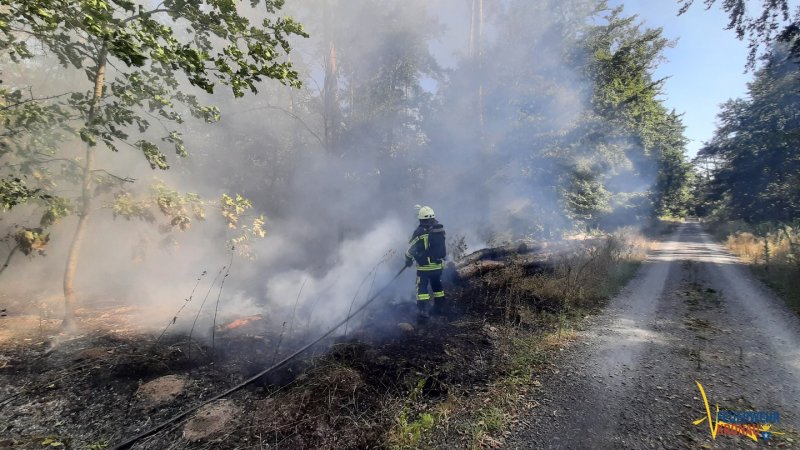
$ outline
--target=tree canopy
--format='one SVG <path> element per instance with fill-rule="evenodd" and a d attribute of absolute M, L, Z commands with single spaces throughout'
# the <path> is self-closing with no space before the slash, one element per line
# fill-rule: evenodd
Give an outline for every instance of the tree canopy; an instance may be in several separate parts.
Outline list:
<path fill-rule="evenodd" d="M 45 229 L 72 212 L 79 218 L 67 260 L 64 279 L 64 289 L 69 319 L 74 293 L 73 281 L 94 198 L 110 195 L 113 214 L 153 221 L 152 209 L 167 215 L 169 227 L 185 230 L 191 218 L 204 219 L 199 197 L 193 194 L 182 195 L 157 183 L 152 190 L 152 199 L 135 202 L 124 186 L 134 180 L 96 166 L 96 148 L 100 146 L 117 153 L 122 146 L 139 151 L 152 169 L 169 169 L 165 148 L 171 148 L 179 158 L 188 154 L 180 128 L 188 116 L 210 123 L 220 119 L 217 107 L 203 104 L 191 88 L 206 94 L 213 94 L 217 85 L 227 86 L 235 98 L 258 91 L 258 83 L 270 78 L 295 87 L 301 84 L 287 57 L 290 35 L 306 35 L 301 26 L 292 19 L 273 17 L 284 4 L 283 0 L 251 0 L 248 8 L 235 1 L 199 1 L 165 0 L 157 4 L 124 0 L 45 0 L 23 1 L 1 0 L 0 5 L 0 54 L 17 68 L 43 68 L 55 61 L 61 68 L 60 76 L 35 87 L 42 92 L 33 92 L 37 72 L 26 71 L 11 84 L 2 84 L 4 126 L 0 142 L 1 171 L 6 172 L 0 192 L 5 209 L 37 199 L 44 210 L 37 229 L 27 227 L 13 235 L 18 248 L 30 240 L 27 236 L 46 241 Z M 239 196 L 223 196 L 220 207 L 230 224 L 237 224 L 236 216 L 249 207 L 249 201 Z M 75 136 L 85 144 L 83 158 L 75 150 Z M 63 194 L 71 186 L 80 188 L 80 195 L 72 198 Z M 258 219 L 250 229 L 260 235 L 263 219 Z"/>
<path fill-rule="evenodd" d="M 321 260 L 337 258 L 340 242 L 374 228 L 378 218 L 421 202 L 440 205 L 463 234 L 488 242 L 520 236 L 551 237 L 578 230 L 645 223 L 658 214 L 684 215 L 689 177 L 681 115 L 663 106 L 662 81 L 653 74 L 670 42 L 657 30 L 599 0 L 473 2 L 464 13 L 470 23 L 447 23 L 439 4 L 421 0 L 328 0 L 319 5 L 291 5 L 311 36 L 292 19 L 277 17 L 283 1 L 166 1 L 156 4 L 115 0 L 1 2 L 0 47 L 3 52 L 3 129 L 0 138 L 0 193 L 6 213 L 34 218 L 10 231 L 6 239 L 31 251 L 43 248 L 63 217 L 71 216 L 79 222 L 67 256 L 64 289 L 69 300 L 88 218 L 103 209 L 112 217 L 158 222 L 162 230 L 187 231 L 213 207 L 237 233 L 233 243 L 241 247 L 249 236 L 264 236 L 266 212 L 276 221 L 302 222 L 302 240 Z M 439 41 L 451 26 L 461 26 L 459 43 Z M 302 268 L 314 262 L 295 254 L 287 266 Z M 176 169 L 156 180 L 149 173 L 170 168 Z M 240 217 L 255 210 L 253 221 Z"/>
<path fill-rule="evenodd" d="M 747 98 L 730 100 L 723 104 L 718 117 L 719 125 L 712 140 L 698 154 L 699 161 L 711 161 L 711 167 L 701 208 L 720 218 L 741 219 L 751 223 L 770 221 L 790 221 L 800 217 L 800 129 L 800 67 L 786 57 L 789 51 L 785 44 L 775 44 L 768 61 L 755 73 L 755 79 L 749 84 Z"/>
<path fill-rule="evenodd" d="M 716 0 L 702 0 L 707 10 L 716 4 L 720 4 L 721 8 L 729 17 L 727 28 L 735 31 L 739 39 L 747 39 L 749 43 L 748 67 L 752 68 L 756 65 L 758 56 L 771 47 L 776 41 L 790 43 L 789 52 L 793 57 L 800 57 L 800 43 L 797 39 L 800 35 L 800 5 L 797 5 L 795 12 L 791 11 L 790 0 L 763 0 L 760 13 L 750 14 L 752 4 L 747 0 L 724 0 L 720 2 Z M 680 0 L 684 3 L 680 10 L 680 14 L 685 13 L 694 4 L 695 0 Z"/>

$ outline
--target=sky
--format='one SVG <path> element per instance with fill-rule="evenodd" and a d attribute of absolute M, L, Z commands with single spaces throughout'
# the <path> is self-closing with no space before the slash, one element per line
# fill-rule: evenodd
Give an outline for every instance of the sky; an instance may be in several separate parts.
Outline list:
<path fill-rule="evenodd" d="M 665 84 L 664 104 L 683 114 L 686 135 L 690 140 L 687 148 L 690 157 L 694 157 L 698 150 L 713 136 L 719 105 L 728 99 L 742 97 L 746 94 L 747 84 L 752 78 L 752 73 L 744 73 L 748 50 L 746 42 L 739 41 L 733 30 L 726 30 L 727 16 L 716 6 L 707 11 L 700 0 L 685 14 L 677 17 L 680 6 L 676 0 L 612 0 L 608 3 L 613 7 L 624 3 L 626 13 L 636 14 L 651 28 L 663 28 L 664 37 L 677 41 L 676 47 L 665 49 L 666 59 L 655 72 L 657 78 L 670 77 Z"/>

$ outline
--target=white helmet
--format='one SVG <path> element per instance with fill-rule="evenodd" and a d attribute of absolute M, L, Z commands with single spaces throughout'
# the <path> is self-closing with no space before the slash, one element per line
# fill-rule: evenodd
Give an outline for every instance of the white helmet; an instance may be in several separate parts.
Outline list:
<path fill-rule="evenodd" d="M 431 219 L 435 218 L 435 214 L 433 209 L 432 208 L 427 206 L 424 206 L 419 209 L 418 214 L 418 219 L 422 220 L 423 219 Z"/>

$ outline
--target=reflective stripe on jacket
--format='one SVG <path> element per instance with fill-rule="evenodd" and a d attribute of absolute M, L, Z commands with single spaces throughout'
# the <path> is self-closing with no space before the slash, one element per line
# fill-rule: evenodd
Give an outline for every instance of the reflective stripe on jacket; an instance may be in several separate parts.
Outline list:
<path fill-rule="evenodd" d="M 427 255 L 430 248 L 429 235 L 432 227 L 424 227 L 420 225 L 415 231 L 409 243 L 409 247 L 405 255 L 407 259 L 416 261 L 418 271 L 426 271 L 441 270 L 443 267 L 443 261 L 440 259 L 432 259 Z"/>

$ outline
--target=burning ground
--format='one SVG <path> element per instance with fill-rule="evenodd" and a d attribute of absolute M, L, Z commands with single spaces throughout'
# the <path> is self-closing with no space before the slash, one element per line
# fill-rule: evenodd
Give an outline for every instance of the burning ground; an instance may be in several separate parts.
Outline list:
<path fill-rule="evenodd" d="M 434 318 L 424 324 L 416 323 L 413 301 L 391 295 L 378 298 L 349 326 L 276 371 L 136 443 L 133 448 L 283 448 L 448 447 L 495 446 L 515 416 L 534 404 L 525 396 L 535 372 L 548 364 L 549 355 L 571 339 L 570 329 L 584 313 L 598 306 L 631 272 L 641 254 L 642 242 L 620 235 L 546 247 L 527 244 L 476 252 L 448 270 L 454 321 Z M 81 311 L 83 335 L 53 338 L 57 321 L 22 315 L 4 317 L 0 374 L 3 380 L 0 402 L 5 419 L 0 428 L 0 445 L 4 448 L 39 448 L 61 444 L 67 448 L 108 448 L 221 392 L 278 361 L 325 331 L 275 322 L 259 315 L 230 319 L 215 329 L 213 347 L 208 337 L 195 335 L 190 341 L 185 331 L 168 332 L 156 343 L 162 330 L 141 330 L 125 320 L 137 312 L 99 304 Z"/>

